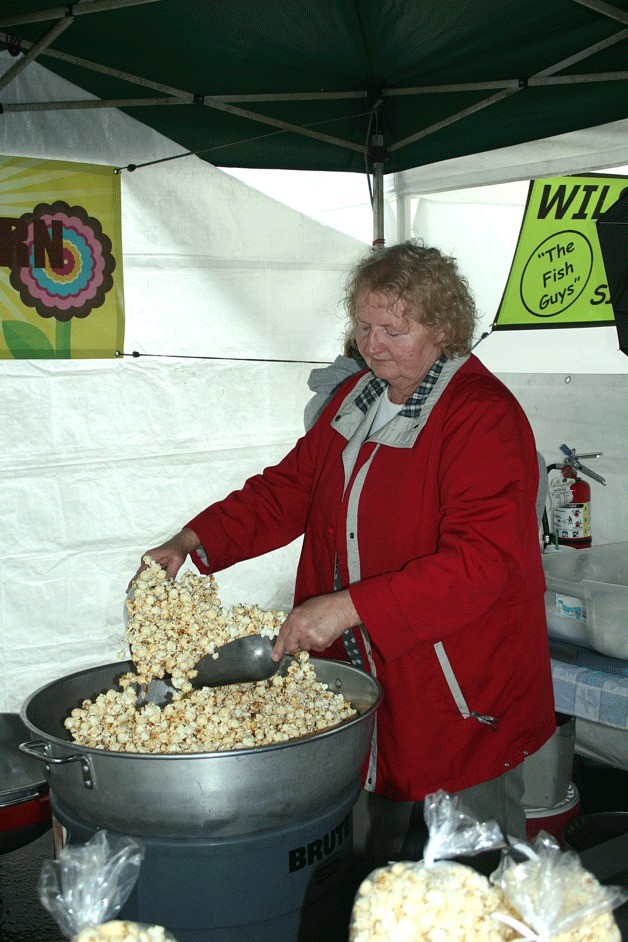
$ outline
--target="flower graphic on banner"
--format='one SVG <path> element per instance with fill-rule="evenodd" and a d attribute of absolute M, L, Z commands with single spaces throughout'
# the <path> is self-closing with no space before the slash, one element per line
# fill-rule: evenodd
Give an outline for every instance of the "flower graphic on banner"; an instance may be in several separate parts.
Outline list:
<path fill-rule="evenodd" d="M 119 356 L 124 340 L 123 256 L 121 238 L 121 177 L 111 167 L 70 162 L 0 156 L 0 359 L 75 359 Z"/>
<path fill-rule="evenodd" d="M 38 314 L 45 318 L 53 317 L 60 322 L 70 321 L 73 317 L 85 318 L 96 308 L 102 305 L 113 283 L 112 274 L 116 265 L 110 238 L 104 234 L 100 222 L 79 206 L 70 207 L 65 201 L 57 201 L 52 204 L 39 203 L 32 212 L 20 217 L 28 226 L 27 244 L 29 253 L 29 266 L 13 266 L 10 277 L 11 285 L 18 291 L 24 304 L 35 308 Z M 52 267 L 49 263 L 39 267 L 35 264 L 33 224 L 34 220 L 41 220 L 50 231 L 53 221 L 62 225 L 62 267 Z"/>

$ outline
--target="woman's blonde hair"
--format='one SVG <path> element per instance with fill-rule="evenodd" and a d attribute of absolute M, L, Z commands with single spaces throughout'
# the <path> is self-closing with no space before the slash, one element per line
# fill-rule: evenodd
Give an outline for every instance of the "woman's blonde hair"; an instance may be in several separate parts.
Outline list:
<path fill-rule="evenodd" d="M 477 317 L 475 304 L 466 279 L 459 271 L 455 259 L 445 255 L 435 248 L 426 246 L 420 241 L 411 240 L 372 252 L 357 264 L 349 276 L 344 300 L 350 323 L 345 335 L 345 350 L 355 343 L 357 294 L 374 291 L 381 292 L 389 297 L 392 304 L 399 299 L 405 303 L 404 316 L 413 318 L 425 326 L 432 328 L 443 335 L 443 351 L 448 358 L 468 354 L 471 350 Z"/>

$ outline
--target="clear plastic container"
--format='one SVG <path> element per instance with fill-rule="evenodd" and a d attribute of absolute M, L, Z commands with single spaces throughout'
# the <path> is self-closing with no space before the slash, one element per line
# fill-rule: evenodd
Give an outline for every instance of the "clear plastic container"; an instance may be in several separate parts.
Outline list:
<path fill-rule="evenodd" d="M 549 637 L 588 647 L 610 657 L 628 659 L 628 542 L 595 546 L 585 549 L 544 553 L 543 558 L 547 587 L 545 597 Z"/>

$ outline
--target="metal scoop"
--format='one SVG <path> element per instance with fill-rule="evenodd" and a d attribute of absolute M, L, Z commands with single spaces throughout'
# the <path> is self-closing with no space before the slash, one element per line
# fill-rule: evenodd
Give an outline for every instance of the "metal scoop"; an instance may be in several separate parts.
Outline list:
<path fill-rule="evenodd" d="M 275 640 L 258 634 L 254 634 L 233 640 L 217 648 L 218 658 L 206 655 L 199 660 L 195 666 L 198 675 L 190 680 L 194 688 L 221 686 L 237 683 L 257 682 L 271 678 L 278 672 L 284 675 L 291 661 L 291 656 L 286 655 L 278 663 L 271 658 Z M 162 706 L 168 703 L 176 689 L 168 676 L 151 680 L 145 691 L 140 691 L 138 698 L 138 706 L 150 702 Z"/>

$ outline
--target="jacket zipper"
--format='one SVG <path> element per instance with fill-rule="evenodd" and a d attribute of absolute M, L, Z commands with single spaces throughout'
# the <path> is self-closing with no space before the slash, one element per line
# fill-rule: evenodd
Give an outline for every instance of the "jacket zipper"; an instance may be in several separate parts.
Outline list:
<path fill-rule="evenodd" d="M 450 661 L 445 650 L 442 642 L 438 642 L 434 644 L 434 649 L 444 675 L 447 684 L 454 700 L 461 714 L 465 719 L 471 717 L 475 719 L 479 722 L 489 726 L 496 730 L 497 726 L 498 718 L 488 715 L 469 710 L 466 700 L 459 685 Z"/>

